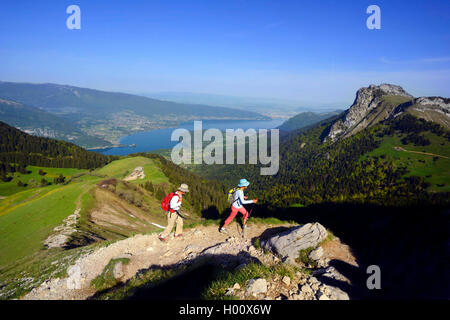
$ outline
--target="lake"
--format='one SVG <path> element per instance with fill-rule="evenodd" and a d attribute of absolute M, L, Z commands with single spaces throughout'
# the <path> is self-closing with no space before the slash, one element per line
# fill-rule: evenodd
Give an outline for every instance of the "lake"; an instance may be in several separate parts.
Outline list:
<path fill-rule="evenodd" d="M 195 122 L 191 121 L 182 124 L 176 128 L 167 128 L 138 133 L 122 137 L 120 140 L 120 144 L 129 145 L 135 144 L 135 147 L 117 147 L 105 149 L 91 150 L 107 155 L 126 155 L 139 152 L 146 152 L 164 149 L 170 149 L 178 143 L 178 141 L 171 141 L 171 135 L 174 130 L 178 128 L 184 128 L 193 132 Z M 220 130 L 231 129 L 241 129 L 246 130 L 251 128 L 256 129 L 272 129 L 281 125 L 286 119 L 273 119 L 271 120 L 203 120 L 202 125 L 203 129 L 216 128 Z"/>

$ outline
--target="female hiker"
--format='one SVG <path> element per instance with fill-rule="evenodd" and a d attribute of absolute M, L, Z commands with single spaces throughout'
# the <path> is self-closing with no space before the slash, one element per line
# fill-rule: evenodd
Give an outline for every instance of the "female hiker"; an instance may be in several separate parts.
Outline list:
<path fill-rule="evenodd" d="M 250 183 L 245 179 L 241 179 L 238 185 L 238 188 L 233 192 L 232 197 L 231 209 L 231 213 L 224 223 L 222 227 L 219 231 L 223 233 L 227 233 L 226 228 L 225 228 L 235 217 L 239 211 L 243 216 L 244 221 L 243 224 L 244 224 L 243 228 L 247 228 L 246 223 L 249 215 L 247 211 L 243 205 L 246 204 L 256 203 L 258 199 L 252 200 L 247 200 L 248 196 L 244 196 L 244 191 Z"/>
<path fill-rule="evenodd" d="M 183 226 L 183 219 L 179 212 L 182 202 L 182 197 L 185 193 L 189 192 L 187 184 L 181 184 L 177 191 L 168 195 L 163 199 L 162 206 L 163 210 L 168 211 L 167 215 L 168 219 L 168 224 L 164 231 L 158 238 L 162 241 L 166 241 L 166 238 L 170 233 L 175 223 L 176 225 L 175 237 L 179 237 L 182 236 Z M 164 206 L 167 205 L 167 208 Z"/>

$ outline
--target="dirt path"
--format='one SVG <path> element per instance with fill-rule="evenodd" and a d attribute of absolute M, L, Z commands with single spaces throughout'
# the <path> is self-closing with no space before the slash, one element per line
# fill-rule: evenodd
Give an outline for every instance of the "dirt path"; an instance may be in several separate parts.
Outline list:
<path fill-rule="evenodd" d="M 396 146 L 394 146 L 394 148 L 396 151 L 400 151 L 413 153 L 426 155 L 439 157 L 447 159 L 450 159 L 450 157 L 445 156 L 436 154 L 423 152 L 407 150 L 402 147 Z"/>
<path fill-rule="evenodd" d="M 173 238 L 173 233 L 170 240 L 166 243 L 160 241 L 157 234 L 147 235 L 139 235 L 116 242 L 106 247 L 103 247 L 88 255 L 80 257 L 72 268 L 76 271 L 74 275 L 81 274 L 80 289 L 67 289 L 67 279 L 51 279 L 31 291 L 22 299 L 86 299 L 95 293 L 94 289 L 90 288 L 90 282 L 101 273 L 110 260 L 119 257 L 127 257 L 131 261 L 123 267 L 124 276 L 121 281 L 125 281 L 132 277 L 141 269 L 148 268 L 153 265 L 163 266 L 172 265 L 187 257 L 189 253 L 197 253 L 221 243 L 225 243 L 228 238 L 235 238 L 235 242 L 226 249 L 227 253 L 236 254 L 250 246 L 252 237 L 259 236 L 266 229 L 268 225 L 253 225 L 246 233 L 246 238 L 242 239 L 236 228 L 231 228 L 228 235 L 219 233 L 217 226 L 200 227 L 186 231 L 182 238 Z"/>
<path fill-rule="evenodd" d="M 34 289 L 23 298 L 27 300 L 54 299 L 64 299 L 68 300 L 75 299 L 87 299 L 95 293 L 94 289 L 90 287 L 90 282 L 100 274 L 111 259 L 126 257 L 130 259 L 129 263 L 123 266 L 123 282 L 133 277 L 139 270 L 148 268 L 152 266 L 169 266 L 182 261 L 188 261 L 200 253 L 205 254 L 228 254 L 234 256 L 243 251 L 250 252 L 255 250 L 252 246 L 252 238 L 261 236 L 263 232 L 276 226 L 264 224 L 252 224 L 243 238 L 233 222 L 229 229 L 228 234 L 219 233 L 217 226 L 202 226 L 185 231 L 182 238 L 173 238 L 173 233 L 168 242 L 160 242 L 157 234 L 147 235 L 139 235 L 116 242 L 106 247 L 102 247 L 87 255 L 80 257 L 73 266 L 69 268 L 68 273 L 71 277 L 63 279 L 52 279 L 45 282 L 39 287 Z M 68 289 L 68 283 L 75 283 L 78 278 L 79 289 Z M 278 260 L 272 255 L 263 255 L 265 259 Z M 287 224 L 275 227 L 288 227 L 293 225 Z"/>

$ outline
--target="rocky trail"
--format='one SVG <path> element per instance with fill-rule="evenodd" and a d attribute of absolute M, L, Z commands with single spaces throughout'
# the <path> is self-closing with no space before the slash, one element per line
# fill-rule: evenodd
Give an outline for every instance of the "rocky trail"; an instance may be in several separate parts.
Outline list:
<path fill-rule="evenodd" d="M 141 270 L 156 266 L 160 267 L 186 264 L 201 256 L 214 257 L 215 263 L 226 265 L 231 258 L 234 264 L 245 264 L 249 262 L 258 260 L 266 265 L 274 265 L 286 259 L 261 248 L 257 249 L 253 244 L 255 239 L 263 236 L 270 237 L 271 233 L 276 234 L 281 231 L 298 230 L 299 226 L 288 224 L 282 225 L 252 224 L 245 234 L 245 239 L 233 223 L 227 234 L 219 233 L 217 226 L 200 226 L 193 229 L 186 230 L 182 237 L 174 238 L 172 234 L 167 242 L 161 242 L 156 234 L 146 235 L 140 234 L 111 244 L 81 256 L 68 270 L 69 277 L 61 279 L 49 279 L 23 297 L 27 300 L 53 299 L 76 300 L 87 299 L 95 294 L 96 290 L 90 286 L 91 281 L 101 274 L 108 263 L 113 259 L 128 258 L 128 263 L 114 267 L 114 276 L 119 280 L 124 282 L 133 277 Z M 243 299 L 279 299 L 286 296 L 293 299 L 348 299 L 348 295 L 338 288 L 334 288 L 321 284 L 314 276 L 310 276 L 297 272 L 295 279 L 279 278 L 279 285 L 272 283 L 266 283 L 264 288 L 264 279 L 251 281 L 246 288 L 240 290 L 236 288 L 230 288 L 235 295 Z M 328 261 L 338 258 L 356 266 L 356 262 L 348 247 L 337 238 L 313 251 L 320 267 L 318 271 L 322 274 L 329 273 L 331 278 L 339 278 L 345 282 L 347 280 L 327 265 Z M 305 235 L 305 239 L 309 239 L 311 233 Z M 276 236 L 281 240 L 285 238 Z"/>

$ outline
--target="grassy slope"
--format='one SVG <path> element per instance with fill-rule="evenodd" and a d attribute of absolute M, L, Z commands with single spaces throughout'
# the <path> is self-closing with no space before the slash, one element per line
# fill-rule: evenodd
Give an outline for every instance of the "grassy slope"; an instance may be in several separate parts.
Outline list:
<path fill-rule="evenodd" d="M 52 232 L 53 228 L 61 224 L 63 219 L 74 212 L 78 201 L 81 205 L 81 220 L 87 220 L 87 211 L 96 206 L 92 191 L 97 183 L 106 178 L 114 177 L 121 178 L 138 166 L 143 166 L 146 178 L 142 180 L 131 181 L 131 185 L 135 185 L 147 181 L 151 181 L 155 184 L 169 181 L 156 165 L 153 160 L 140 157 L 117 160 L 98 170 L 91 175 L 86 174 L 75 179 L 67 185 L 51 185 L 46 187 L 24 188 L 17 187 L 18 178 L 26 181 L 24 177 L 37 180 L 39 168 L 35 167 L 28 167 L 32 174 L 16 176 L 13 181 L 0 184 L 0 190 L 5 191 L 4 195 L 10 195 L 0 200 L 0 254 L 0 265 L 4 265 L 44 248 L 42 243 Z M 68 177 L 83 172 L 83 170 L 72 169 L 42 168 L 47 172 L 46 179 L 56 176 L 60 173 Z M 158 202 L 146 193 L 144 198 L 159 218 L 161 211 L 156 213 Z M 128 205 L 125 201 L 120 200 L 125 212 Z M 161 223 L 161 219 L 156 219 Z"/>
<path fill-rule="evenodd" d="M 65 168 L 52 168 L 31 166 L 27 166 L 27 170 L 32 172 L 28 174 L 22 174 L 17 172 L 12 175 L 10 174 L 13 178 L 10 182 L 6 182 L 0 181 L 0 196 L 8 196 L 24 190 L 34 188 L 40 184 L 42 178 L 45 178 L 48 182 L 53 182 L 53 179 L 61 174 L 67 179 L 75 175 L 80 174 L 87 171 L 83 169 Z M 20 181 L 28 185 L 25 187 L 20 187 L 16 184 Z M 47 173 L 46 175 L 42 176 L 37 172 L 41 169 Z"/>
<path fill-rule="evenodd" d="M 42 196 L 37 197 L 20 205 L 18 205 L 10 211 L 0 217 L 0 246 L 2 249 L 0 253 L 0 264 L 5 264 L 9 262 L 25 256 L 43 248 L 42 242 L 51 232 L 53 228 L 60 224 L 64 218 L 73 213 L 76 207 L 76 201 L 81 193 L 85 190 L 86 186 L 84 183 L 76 183 L 76 184 L 53 188 Z"/>
<path fill-rule="evenodd" d="M 168 178 L 162 173 L 154 160 L 142 157 L 134 157 L 115 161 L 96 171 L 76 177 L 68 185 L 52 185 L 45 187 L 25 188 L 15 188 L 16 182 L 3 183 L 2 188 L 6 189 L 11 188 L 10 195 L 0 200 L 0 299 L 5 298 L 18 297 L 46 279 L 49 274 L 64 276 L 67 265 L 75 259 L 83 251 L 90 250 L 94 247 L 110 243 L 105 241 L 80 248 L 65 250 L 60 248 L 50 249 L 45 249 L 43 242 L 52 232 L 53 228 L 61 224 L 63 219 L 72 214 L 77 206 L 81 207 L 79 225 L 90 228 L 90 232 L 102 231 L 102 235 L 121 234 L 127 236 L 132 232 L 154 232 L 157 228 L 147 223 L 150 221 L 165 225 L 165 219 L 159 207 L 159 202 L 149 193 L 137 186 L 146 181 L 150 181 L 154 184 L 168 182 Z M 143 166 L 146 176 L 143 180 L 130 181 L 130 188 L 126 189 L 121 184 L 120 191 L 131 192 L 142 197 L 145 206 L 139 208 L 107 190 L 97 187 L 98 182 L 112 177 L 123 178 L 137 166 Z M 121 230 L 110 226 L 108 230 L 99 226 L 88 225 L 90 212 L 104 204 L 114 204 L 114 211 L 108 211 L 134 225 Z M 82 173 L 82 170 L 72 169 L 42 168 L 48 173 L 46 177 L 62 173 L 66 176 Z M 27 175 L 30 179 L 38 176 L 39 167 L 27 167 L 34 173 Z M 121 237 L 107 237 L 107 239 L 118 239 Z M 27 282 L 26 277 L 34 278 Z"/>
<path fill-rule="evenodd" d="M 419 176 L 424 177 L 426 182 L 430 183 L 428 190 L 441 192 L 450 191 L 450 159 L 441 158 L 433 159 L 433 156 L 394 150 L 395 146 L 401 147 L 406 150 L 423 152 L 436 154 L 448 157 L 450 157 L 450 143 L 444 138 L 429 132 L 422 134 L 430 140 L 431 144 L 427 146 L 414 146 L 413 144 L 403 145 L 401 141 L 404 135 L 387 136 L 383 137 L 380 146 L 376 149 L 364 155 L 361 160 L 365 159 L 370 156 L 380 156 L 385 155 L 387 159 L 391 160 L 399 166 L 406 166 L 409 172 L 404 176 Z"/>
<path fill-rule="evenodd" d="M 113 178 L 122 179 L 132 172 L 135 167 L 142 166 L 146 177 L 142 179 L 131 181 L 131 183 L 142 183 L 146 181 L 151 181 L 156 184 L 164 182 L 168 182 L 168 180 L 159 168 L 157 167 L 155 162 L 151 159 L 143 157 L 135 157 L 131 158 L 127 158 L 115 161 L 112 162 L 100 169 L 95 172 L 100 175 L 104 175 Z"/>

